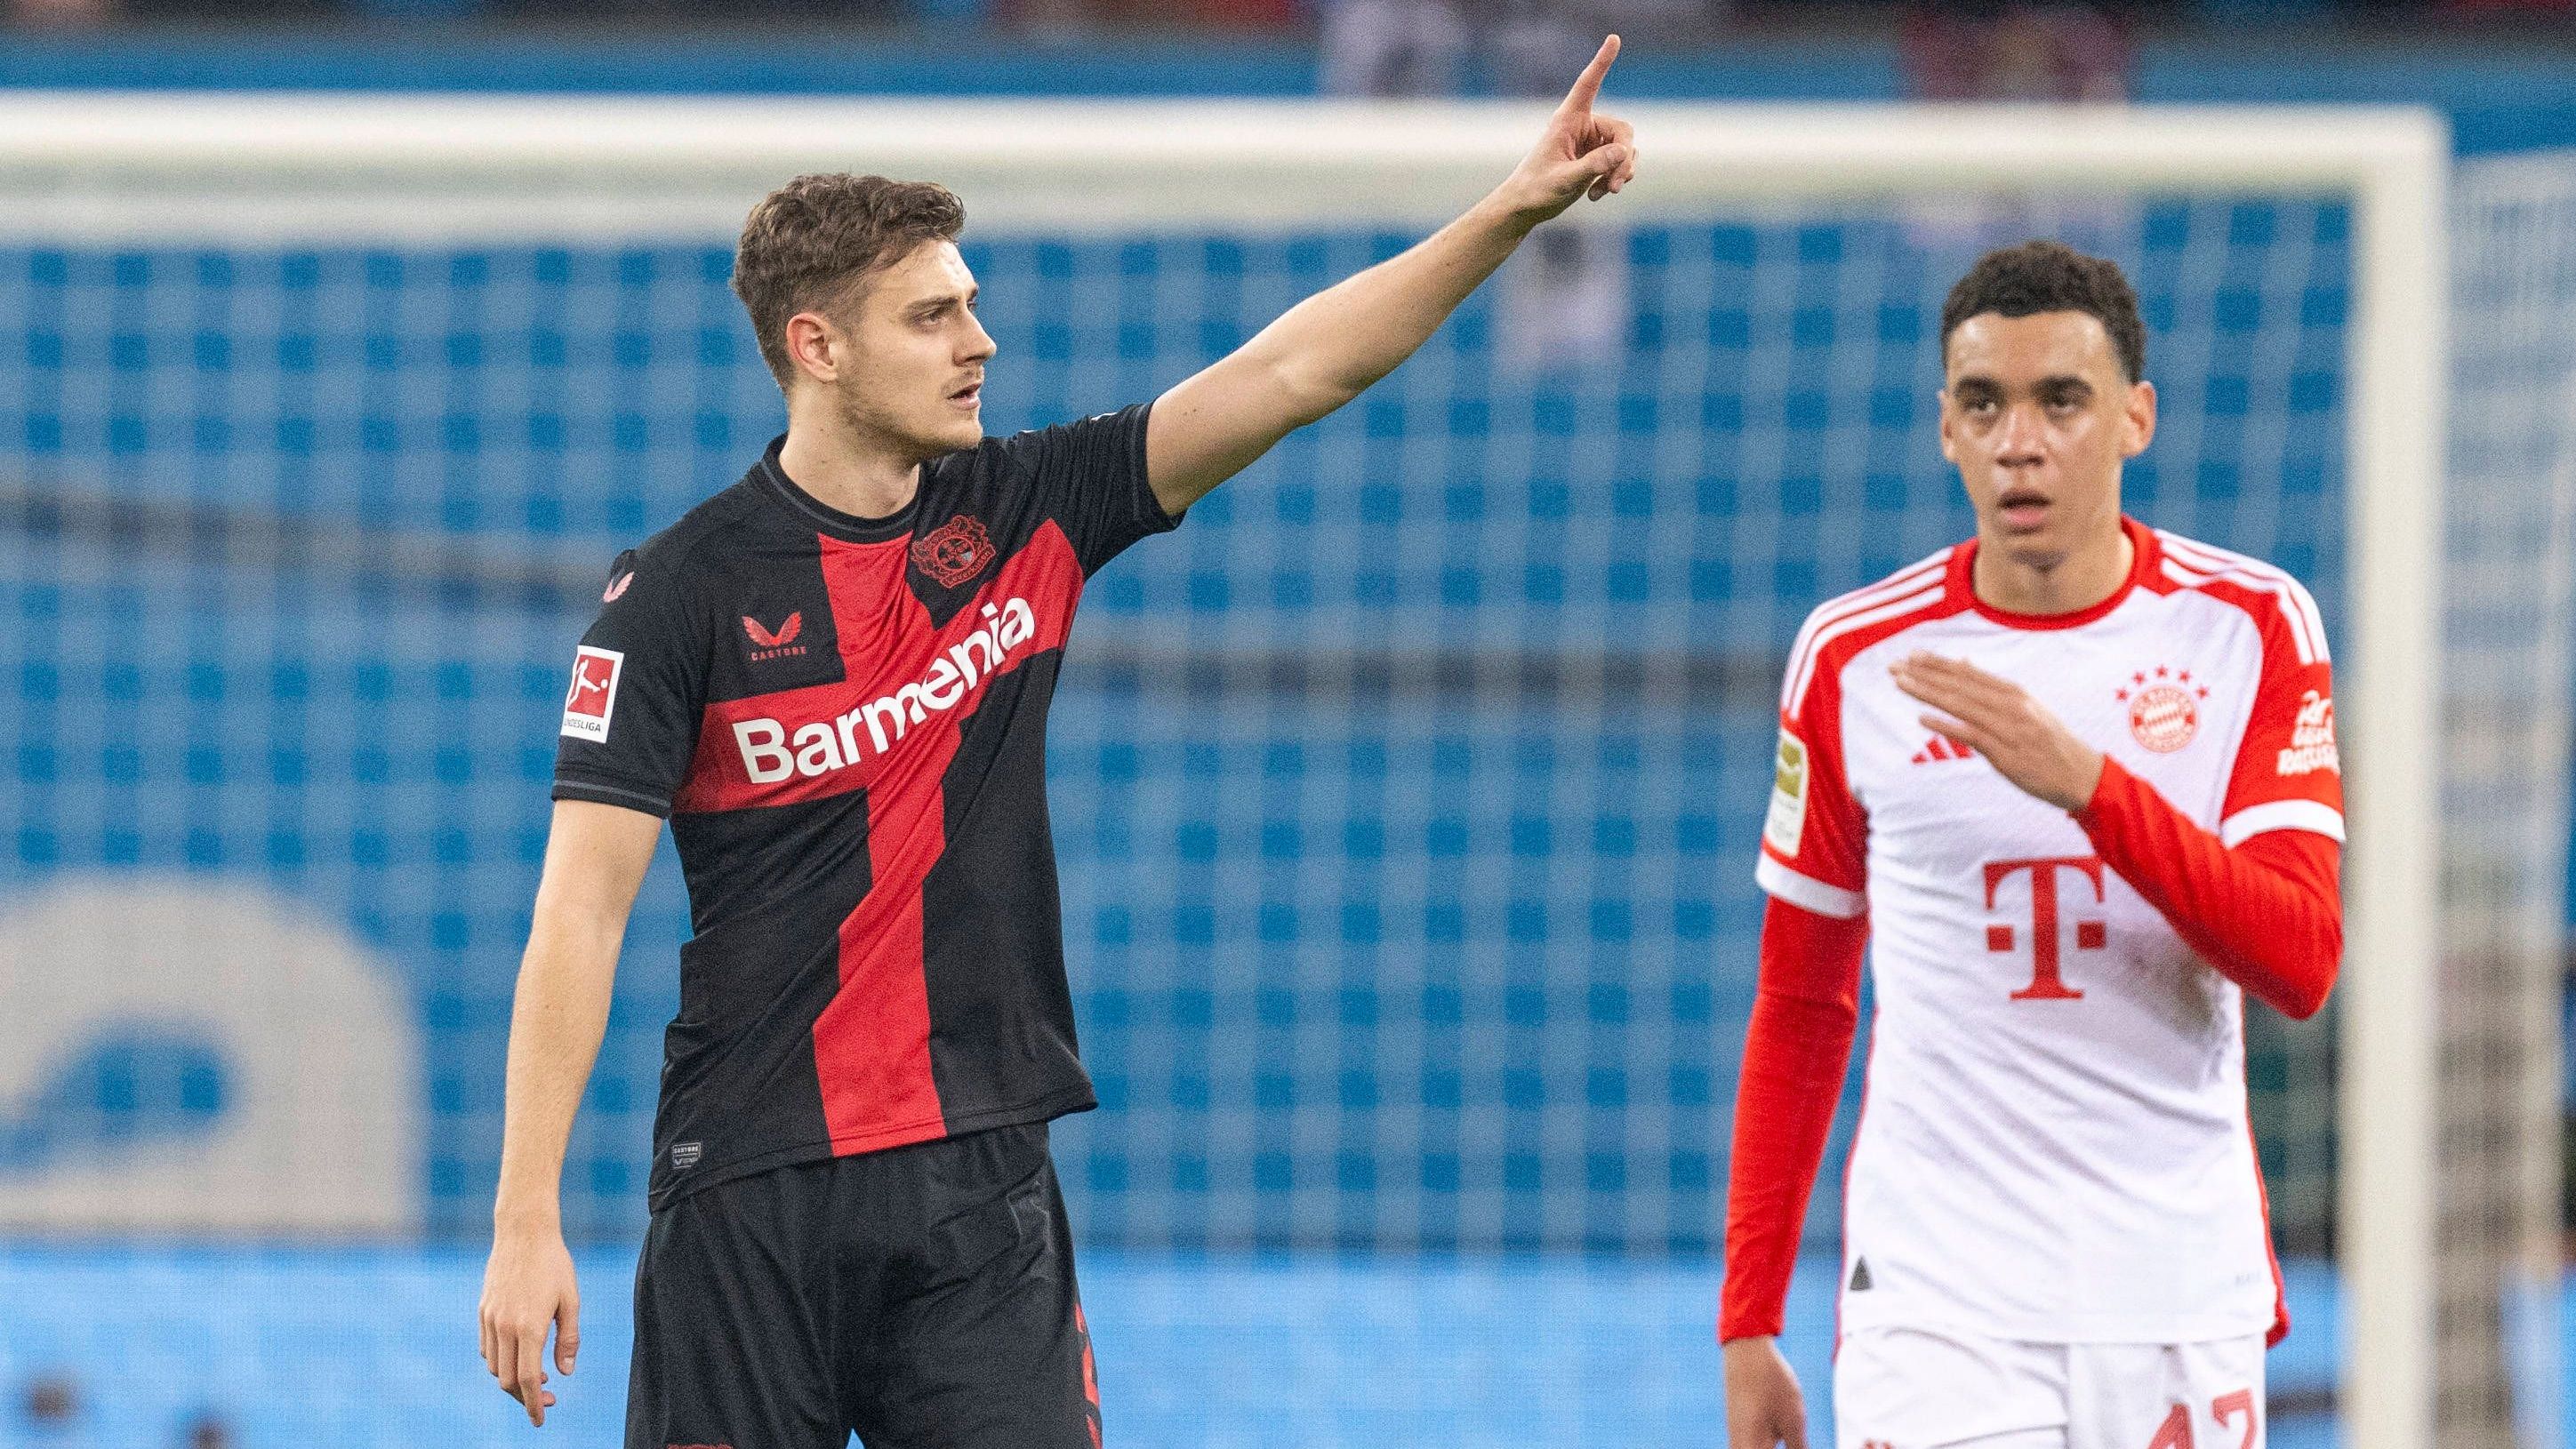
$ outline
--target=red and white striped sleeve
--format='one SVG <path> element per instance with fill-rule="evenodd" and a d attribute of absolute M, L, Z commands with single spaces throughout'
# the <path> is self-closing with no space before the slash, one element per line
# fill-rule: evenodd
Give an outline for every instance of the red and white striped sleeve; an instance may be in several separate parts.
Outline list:
<path fill-rule="evenodd" d="M 1822 916 L 1849 919 L 1864 913 L 1866 819 L 1845 774 L 1840 723 L 1840 678 L 1833 668 L 1805 669 L 1794 659 L 1788 689 L 1784 694 L 1774 779 L 1756 871 L 1758 883 L 1772 896 Z"/>
<path fill-rule="evenodd" d="M 2231 848 L 2265 832 L 2287 829 L 2306 830 L 2340 842 L 2344 839 L 2343 795 L 2335 731 L 2330 658 L 2321 613 L 2308 591 L 2287 573 L 2256 561 L 2169 537 L 2164 538 L 2171 565 L 2203 592 L 2237 605 L 2256 623 L 2261 645 L 2261 663 L 2252 707 L 2224 797 L 2217 834 Z"/>

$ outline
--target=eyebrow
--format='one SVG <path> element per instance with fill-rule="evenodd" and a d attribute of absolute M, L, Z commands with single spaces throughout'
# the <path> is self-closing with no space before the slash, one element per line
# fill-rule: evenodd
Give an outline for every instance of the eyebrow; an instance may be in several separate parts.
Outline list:
<path fill-rule="evenodd" d="M 2079 374 L 2051 374 L 2041 377 L 2033 386 L 2033 390 L 2042 393 L 2060 393 L 2072 390 L 2093 391 L 2095 385 Z M 1975 392 L 2001 393 L 2005 389 L 1996 379 L 1983 374 L 1970 374 L 1949 385 L 1954 395 Z"/>
<path fill-rule="evenodd" d="M 950 293 L 918 301 L 905 309 L 905 315 L 915 317 L 927 317 L 954 305 L 962 304 L 971 306 L 980 296 L 980 286 L 971 286 L 962 294 Z"/>

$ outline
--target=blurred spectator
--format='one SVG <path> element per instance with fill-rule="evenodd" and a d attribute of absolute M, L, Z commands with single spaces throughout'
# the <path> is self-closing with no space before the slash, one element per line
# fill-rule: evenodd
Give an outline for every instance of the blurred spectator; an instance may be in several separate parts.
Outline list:
<path fill-rule="evenodd" d="M 233 1449 L 237 1441 L 227 1421 L 218 1415 L 210 1413 L 197 1419 L 190 1427 L 183 1449 Z"/>
<path fill-rule="evenodd" d="M 2079 3 L 2026 3 L 2022 0 L 1937 0 L 1909 8 L 1902 30 L 1903 57 L 1913 95 L 1924 100 L 2116 102 L 2127 98 L 2132 49 L 2125 26 L 2109 15 Z"/>
<path fill-rule="evenodd" d="M 116 17 L 121 7 L 113 0 L 7 0 L 5 14 L 9 20 L 19 25 L 37 28 L 70 29 L 104 24 Z"/>
<path fill-rule="evenodd" d="M 1906 11 L 1901 32 L 1902 56 L 1912 97 L 1930 101 L 2113 104 L 2127 100 L 2133 55 L 2127 25 L 2116 15 L 2075 0 L 1921 0 Z M 2083 249 L 2120 255 L 2138 220 L 2132 199 L 2070 191 L 2028 193 L 1997 189 L 1911 197 L 1901 209 L 1909 239 L 1929 252 L 1969 254 L 2035 236 L 2055 237 Z"/>
<path fill-rule="evenodd" d="M 1299 0 L 993 0 L 991 13 L 1011 27 L 1040 36 L 1082 37 L 1105 31 L 1193 29 L 1244 32 L 1277 31 L 1293 27 L 1299 16 Z"/>
<path fill-rule="evenodd" d="M 75 1384 L 66 1374 L 40 1374 L 28 1381 L 20 1405 L 22 1421 L 27 1432 L 22 1442 L 37 1444 L 68 1444 L 79 1413 L 78 1393 Z"/>
<path fill-rule="evenodd" d="M 1496 299 L 1498 352 L 1515 369 L 1538 370 L 1606 365 L 1615 360 L 1625 345 L 1632 305 L 1627 264 L 1628 232 L 1614 225 L 1551 226 L 1535 233 L 1500 275 Z M 1559 97 L 1592 56 L 1606 30 L 1618 28 L 1618 22 L 1601 20 L 1598 12 L 1522 1 L 1509 4 L 1486 33 L 1485 51 L 1496 91 L 1551 101 Z M 1615 72 L 1605 109 L 1617 113 Z"/>
<path fill-rule="evenodd" d="M 1323 8 L 1320 38 L 1321 89 L 1327 94 L 1351 96 L 1446 96 L 1462 90 L 1468 49 L 1468 32 L 1464 17 L 1450 0 L 1333 0 Z"/>
<path fill-rule="evenodd" d="M 2543 16 L 2561 18 L 2576 16 L 2576 0 L 2441 0 L 2435 8 L 2450 17 L 2479 18 L 2491 16 Z"/>

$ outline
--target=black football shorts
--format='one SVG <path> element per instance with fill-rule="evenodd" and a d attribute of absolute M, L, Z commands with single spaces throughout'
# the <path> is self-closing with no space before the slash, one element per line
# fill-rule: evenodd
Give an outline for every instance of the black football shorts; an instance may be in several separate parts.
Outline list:
<path fill-rule="evenodd" d="M 652 1213 L 638 1273 L 626 1449 L 846 1449 L 853 1431 L 868 1449 L 1097 1449 L 1101 1441 L 1095 1370 L 1075 1280 L 1067 1221 L 1042 1122 L 776 1169 L 708 1185 Z"/>

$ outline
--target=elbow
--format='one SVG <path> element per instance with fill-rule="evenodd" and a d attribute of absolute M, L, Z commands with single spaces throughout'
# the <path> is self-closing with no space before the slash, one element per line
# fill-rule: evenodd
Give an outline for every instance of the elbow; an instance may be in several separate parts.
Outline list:
<path fill-rule="evenodd" d="M 1317 422 L 1354 400 L 1367 384 L 1353 384 L 1330 379 L 1301 377 L 1284 374 L 1278 379 L 1283 412 L 1291 422 L 1291 430 Z"/>
<path fill-rule="evenodd" d="M 2342 946 L 2340 923 L 2330 921 L 2321 932 L 2306 963 L 2308 968 L 2289 984 L 2279 1005 L 2284 1014 L 2297 1021 L 2307 1021 L 2323 1009 L 2338 978 Z"/>
<path fill-rule="evenodd" d="M 1281 351 L 1263 359 L 1269 388 L 1279 410 L 1298 428 L 1318 421 L 1351 401 L 1378 379 L 1331 366 L 1326 361 L 1290 351 Z"/>
<path fill-rule="evenodd" d="M 2310 985 L 2304 983 L 2290 987 L 2274 1005 L 2294 1022 L 2311 1020 L 2323 1007 L 2329 995 L 2332 983 L 2330 978 Z"/>

